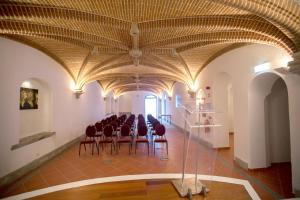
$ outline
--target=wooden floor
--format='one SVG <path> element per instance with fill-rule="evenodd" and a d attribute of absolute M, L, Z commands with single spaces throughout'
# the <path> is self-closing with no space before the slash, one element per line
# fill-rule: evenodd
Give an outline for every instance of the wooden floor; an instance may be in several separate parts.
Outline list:
<path fill-rule="evenodd" d="M 73 200 L 77 199 L 102 200 L 168 200 L 184 199 L 179 196 L 176 190 L 173 186 L 170 180 L 140 180 L 138 181 L 128 181 L 111 183 L 99 184 L 64 190 L 43 195 L 32 198 L 32 200 Z M 244 187 L 240 185 L 226 183 L 216 182 L 205 183 L 208 185 L 211 191 L 206 198 L 201 195 L 197 195 L 193 196 L 193 199 L 218 199 L 227 200 L 227 199 L 244 200 L 251 199 Z"/>

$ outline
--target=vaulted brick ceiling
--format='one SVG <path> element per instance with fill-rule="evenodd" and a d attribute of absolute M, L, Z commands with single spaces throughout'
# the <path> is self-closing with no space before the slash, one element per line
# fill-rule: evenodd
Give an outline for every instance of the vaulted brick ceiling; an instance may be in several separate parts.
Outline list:
<path fill-rule="evenodd" d="M 3 0 L 0 3 L 0 36 L 10 38 L 25 43 L 46 53 L 60 63 L 72 77 L 78 88 L 82 87 L 90 81 L 98 81 L 106 92 L 112 91 L 118 94 L 134 90 L 147 90 L 158 93 L 163 90 L 171 90 L 176 81 L 182 82 L 191 87 L 204 67 L 218 56 L 234 48 L 253 43 L 272 45 L 283 49 L 290 54 L 300 50 L 300 5 L 293 0 L 160 0 Z"/>

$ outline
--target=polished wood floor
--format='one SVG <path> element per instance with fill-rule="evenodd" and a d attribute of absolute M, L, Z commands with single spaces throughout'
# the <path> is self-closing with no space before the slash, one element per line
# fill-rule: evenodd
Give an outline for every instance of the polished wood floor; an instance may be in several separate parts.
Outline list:
<path fill-rule="evenodd" d="M 166 151 L 163 145 L 157 151 L 154 157 L 152 147 L 150 156 L 147 155 L 147 150 L 146 146 L 140 145 L 135 156 L 134 152 L 129 156 L 127 144 L 122 145 L 119 154 L 114 153 L 112 156 L 108 145 L 99 155 L 91 155 L 90 151 L 84 152 L 84 150 L 79 158 L 78 153 L 78 143 L 65 151 L 55 158 L 51 160 L 13 184 L 7 188 L 1 188 L 1 197 L 13 195 L 65 183 L 87 179 L 112 176 L 123 175 L 158 173 L 180 173 L 182 168 L 182 157 L 183 135 L 179 130 L 172 126 L 167 126 L 167 137 L 169 141 L 169 153 L 168 160 L 162 159 L 166 157 Z M 248 180 L 262 199 L 276 199 L 293 197 L 291 190 L 291 167 L 289 163 L 279 164 L 266 169 L 254 170 L 245 170 L 236 165 L 233 160 L 233 136 L 230 137 L 230 148 L 219 150 L 210 149 L 203 145 L 199 146 L 199 158 L 200 160 L 199 173 L 230 177 Z M 193 173 L 195 168 L 195 151 L 197 147 L 197 142 L 191 141 L 186 172 Z"/>
<path fill-rule="evenodd" d="M 91 186 L 85 186 L 78 188 L 69 189 L 51 193 L 31 198 L 31 200 L 75 200 L 80 199 L 99 200 L 97 199 L 106 200 L 172 200 L 181 199 L 175 188 L 173 186 L 170 180 L 150 180 L 144 181 L 143 179 L 139 181 L 129 181 L 112 183 L 89 185 Z M 205 198 L 201 195 L 194 195 L 192 199 L 206 199 L 207 200 L 212 199 L 233 200 L 231 199 L 240 200 L 244 200 L 251 199 L 244 187 L 240 185 L 225 183 L 216 182 L 212 182 L 210 185 L 211 192 L 209 192 L 209 195 Z"/>

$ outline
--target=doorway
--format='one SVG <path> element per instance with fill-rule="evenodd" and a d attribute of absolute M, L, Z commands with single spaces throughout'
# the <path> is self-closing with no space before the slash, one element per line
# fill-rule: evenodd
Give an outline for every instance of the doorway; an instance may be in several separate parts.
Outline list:
<path fill-rule="evenodd" d="M 154 117 L 157 118 L 157 97 L 153 95 L 149 95 L 145 97 L 145 115 L 146 117 L 149 113 L 150 114 Z"/>
<path fill-rule="evenodd" d="M 272 73 L 263 73 L 254 78 L 249 91 L 249 99 L 250 141 L 250 168 L 263 168 L 271 166 L 274 163 L 291 162 L 290 134 L 290 127 L 288 97 L 287 87 L 283 79 L 276 74 Z"/>
<path fill-rule="evenodd" d="M 287 88 L 282 78 L 278 78 L 273 85 L 270 94 L 266 97 L 265 102 L 265 107 L 266 129 L 266 147 L 267 165 L 272 165 L 272 163 L 290 162 L 291 158 L 290 145 L 290 136 L 288 104 Z"/>

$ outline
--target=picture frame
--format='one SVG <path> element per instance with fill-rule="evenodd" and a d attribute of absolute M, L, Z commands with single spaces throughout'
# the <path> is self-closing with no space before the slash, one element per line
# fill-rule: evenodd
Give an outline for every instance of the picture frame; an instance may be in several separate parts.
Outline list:
<path fill-rule="evenodd" d="M 20 90 L 20 100 L 19 104 L 20 110 L 37 109 L 38 109 L 38 89 L 27 88 L 21 87 Z"/>

